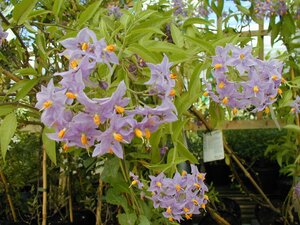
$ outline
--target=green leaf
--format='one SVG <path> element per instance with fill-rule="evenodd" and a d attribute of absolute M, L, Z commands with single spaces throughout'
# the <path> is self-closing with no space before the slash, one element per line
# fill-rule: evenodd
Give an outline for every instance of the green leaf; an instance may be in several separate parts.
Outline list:
<path fill-rule="evenodd" d="M 160 153 L 159 144 L 161 139 L 162 133 L 162 128 L 160 128 L 160 129 L 152 134 L 150 139 L 151 151 L 151 163 L 158 163 L 160 160 Z"/>
<path fill-rule="evenodd" d="M 119 214 L 117 215 L 119 223 L 121 224 L 119 225 L 134 225 L 136 223 L 137 217 L 135 213 L 130 213 L 132 214 Z"/>
<path fill-rule="evenodd" d="M 204 51 L 205 51 L 210 55 L 214 55 L 214 51 L 215 51 L 213 46 L 209 42 L 198 38 L 194 38 L 189 36 L 185 36 L 190 42 L 196 46 L 197 46 L 203 50 Z"/>
<path fill-rule="evenodd" d="M 158 63 L 159 61 L 158 57 L 153 53 L 142 46 L 138 44 L 133 44 L 129 46 L 128 49 L 130 51 L 137 54 L 146 61 L 152 63 Z"/>
<path fill-rule="evenodd" d="M 97 1 L 87 7 L 81 14 L 78 20 L 78 26 L 81 26 L 82 25 L 90 19 L 91 19 L 98 9 L 101 4 L 103 0 L 97 0 Z"/>
<path fill-rule="evenodd" d="M 178 141 L 177 142 L 177 146 L 176 146 L 178 154 L 183 157 L 190 161 L 190 162 L 194 164 L 198 164 L 199 163 L 197 159 L 186 147 L 182 142 Z"/>
<path fill-rule="evenodd" d="M 64 1 L 65 0 L 55 0 L 54 3 L 52 10 L 54 14 L 54 15 L 58 16 L 59 13 L 61 8 Z"/>
<path fill-rule="evenodd" d="M 47 134 L 49 133 L 53 133 L 54 130 L 46 127 L 43 130 L 42 138 L 43 144 L 44 147 L 48 156 L 52 162 L 56 165 L 56 146 L 55 141 L 48 138 Z"/>
<path fill-rule="evenodd" d="M 246 15 L 250 15 L 250 11 L 246 8 L 240 5 L 237 5 L 238 9 L 244 14 Z"/>
<path fill-rule="evenodd" d="M 0 106 L 0 116 L 2 116 L 6 115 L 10 113 L 15 109 L 17 108 L 16 106 L 12 105 L 4 105 Z"/>
<path fill-rule="evenodd" d="M 170 27 L 171 33 L 171 35 L 174 42 L 178 47 L 182 48 L 184 45 L 184 40 L 183 35 L 179 29 L 178 27 L 177 27 L 173 24 L 172 23 Z"/>
<path fill-rule="evenodd" d="M 20 25 L 24 23 L 31 12 L 33 8 L 34 8 L 37 1 L 38 0 L 22 0 L 16 5 L 13 11 L 13 17 L 14 21 L 16 21 L 18 25 Z"/>
<path fill-rule="evenodd" d="M 140 221 L 139 225 L 151 225 L 151 224 L 147 217 L 143 215 L 140 215 L 139 219 Z"/>
<path fill-rule="evenodd" d="M 6 155 L 8 147 L 9 144 L 16 130 L 17 126 L 17 119 L 15 113 L 10 113 L 4 118 L 0 127 L 0 134 L 1 151 L 3 159 L 5 160 Z"/>
<path fill-rule="evenodd" d="M 15 71 L 16 74 L 21 74 L 19 75 L 26 76 L 30 75 L 37 76 L 38 74 L 37 72 L 34 68 L 30 67 L 26 67 L 28 68 L 23 68 Z"/>
<path fill-rule="evenodd" d="M 122 195 L 116 189 L 112 188 L 111 188 L 107 191 L 106 196 L 106 201 L 111 204 L 117 205 L 118 206 L 122 206 L 125 212 L 128 212 L 128 207 L 126 198 Z"/>
<path fill-rule="evenodd" d="M 205 25 L 210 26 L 212 25 L 212 21 L 204 20 L 206 19 L 196 18 L 190 18 L 184 21 L 186 22 L 183 23 L 183 27 L 184 27 L 195 24 L 201 24 Z"/>
<path fill-rule="evenodd" d="M 36 79 L 28 80 L 30 79 L 26 80 L 25 84 L 24 85 L 17 94 L 16 97 L 16 101 L 23 98 L 24 97 L 29 93 L 38 82 L 40 80 Z"/>

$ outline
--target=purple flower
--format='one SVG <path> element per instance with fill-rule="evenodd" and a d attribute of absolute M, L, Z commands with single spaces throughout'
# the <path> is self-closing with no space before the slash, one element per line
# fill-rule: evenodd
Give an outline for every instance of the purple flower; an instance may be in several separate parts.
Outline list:
<path fill-rule="evenodd" d="M 175 85 L 176 74 L 171 73 L 170 68 L 173 64 L 169 63 L 169 59 L 165 54 L 163 60 L 160 64 L 153 64 L 149 63 L 147 64 L 150 69 L 151 73 L 151 79 L 144 83 L 144 84 L 153 86 L 151 88 L 151 92 L 152 94 L 156 94 L 162 97 L 163 98 L 170 95 L 170 92 Z"/>
<path fill-rule="evenodd" d="M 2 27 L 1 26 L 0 24 L 0 47 L 2 44 L 3 40 L 7 38 L 8 34 L 7 32 L 4 32 Z"/>
<path fill-rule="evenodd" d="M 148 191 L 152 193 L 151 199 L 153 203 L 154 208 L 162 208 L 166 211 L 163 212 L 164 217 L 168 218 L 168 220 L 172 222 L 176 220 L 179 222 L 185 218 L 190 220 L 193 214 L 199 214 L 201 208 L 205 208 L 208 198 L 205 194 L 208 190 L 206 185 L 204 184 L 205 174 L 199 172 L 195 165 L 191 165 L 192 170 L 191 174 L 182 173 L 184 174 L 180 175 L 177 171 L 173 178 L 167 178 L 164 173 L 161 173 L 157 176 L 149 176 L 151 180 L 149 185 Z"/>
<path fill-rule="evenodd" d="M 96 145 L 93 154 L 93 156 L 100 156 L 107 153 L 113 153 L 118 157 L 122 159 L 123 159 L 123 149 L 121 143 L 130 143 L 132 136 L 133 132 L 133 128 L 132 124 L 134 123 L 134 119 L 130 116 L 126 117 L 122 117 L 119 115 L 113 114 L 113 116 L 111 116 L 110 122 L 110 126 L 99 136 L 98 141 L 100 141 L 100 143 Z"/>
<path fill-rule="evenodd" d="M 37 93 L 37 102 L 35 106 L 37 108 L 44 111 L 43 112 L 41 117 L 41 121 L 48 126 L 54 126 L 52 125 L 58 126 L 64 123 L 65 104 L 67 99 L 67 98 L 65 94 L 65 89 L 61 89 L 55 88 L 54 84 L 52 79 L 51 79 L 48 84 L 47 88 L 43 86 L 41 88 L 41 92 Z"/>
<path fill-rule="evenodd" d="M 129 174 L 133 181 L 132 182 L 130 186 L 134 185 L 138 185 L 138 188 L 141 189 L 144 187 L 143 183 L 139 180 L 139 176 L 135 175 L 134 173 L 130 172 L 130 174 Z"/>
<path fill-rule="evenodd" d="M 95 33 L 91 30 L 87 28 L 85 28 L 80 31 L 79 32 L 75 38 L 69 38 L 61 42 L 61 44 L 67 49 L 61 54 L 64 55 L 69 55 L 75 52 L 75 53 L 79 53 L 83 55 L 89 54 L 93 54 L 93 42 L 94 44 L 97 40 Z"/>
<path fill-rule="evenodd" d="M 119 64 L 119 61 L 117 56 L 115 53 L 115 49 L 116 49 L 115 45 L 107 45 L 106 40 L 105 42 L 104 38 L 95 43 L 95 59 L 97 63 L 103 63 L 107 65 L 110 69 L 110 70 L 112 69 L 110 64 Z"/>
<path fill-rule="evenodd" d="M 109 15 L 113 15 L 116 19 L 120 18 L 123 14 L 120 10 L 120 7 L 112 5 L 113 6 L 109 6 L 108 9 L 108 13 Z"/>
<path fill-rule="evenodd" d="M 291 112 L 296 114 L 300 113 L 300 96 L 296 96 L 296 98 L 292 103 L 290 106 L 291 108 Z"/>
<path fill-rule="evenodd" d="M 177 15 L 187 16 L 187 13 L 184 8 L 184 4 L 182 0 L 173 0 L 173 8 L 175 9 L 174 14 L 174 15 L 178 16 Z"/>

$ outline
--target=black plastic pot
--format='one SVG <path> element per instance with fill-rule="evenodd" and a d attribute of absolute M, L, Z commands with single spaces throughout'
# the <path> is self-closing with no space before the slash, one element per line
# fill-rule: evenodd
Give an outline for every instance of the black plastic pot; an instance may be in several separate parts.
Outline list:
<path fill-rule="evenodd" d="M 218 161 L 206 163 L 204 164 L 206 172 L 206 181 L 209 185 L 212 181 L 215 186 L 222 186 L 229 185 L 231 182 L 230 178 L 231 172 L 229 166 L 228 167 L 225 163 L 225 160 L 220 160 Z"/>

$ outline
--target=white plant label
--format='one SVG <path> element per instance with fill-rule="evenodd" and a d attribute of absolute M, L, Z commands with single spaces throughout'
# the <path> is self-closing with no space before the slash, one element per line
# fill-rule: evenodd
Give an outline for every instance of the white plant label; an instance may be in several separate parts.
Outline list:
<path fill-rule="evenodd" d="M 221 130 L 217 130 L 209 133 L 204 134 L 203 137 L 203 154 L 204 162 L 208 162 L 213 161 L 224 159 L 224 147 L 223 142 L 222 131 Z"/>

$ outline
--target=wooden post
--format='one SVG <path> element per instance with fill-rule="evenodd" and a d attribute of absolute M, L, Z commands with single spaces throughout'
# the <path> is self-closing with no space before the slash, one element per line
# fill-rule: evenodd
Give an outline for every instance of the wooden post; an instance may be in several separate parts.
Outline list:
<path fill-rule="evenodd" d="M 47 156 L 45 146 L 43 144 L 43 155 L 42 168 L 43 186 L 43 190 L 42 207 L 42 225 L 47 225 L 47 167 L 46 169 L 47 163 Z"/>
<path fill-rule="evenodd" d="M 73 214 L 73 208 L 72 199 L 71 184 L 71 177 L 69 174 L 68 179 L 68 186 L 69 202 L 69 215 L 70 223 L 73 223 L 74 220 L 73 217 L 74 219 Z"/>
<path fill-rule="evenodd" d="M 14 223 L 15 221 L 16 223 L 17 219 L 15 210 L 12 199 L 9 193 L 9 184 L 8 184 L 5 176 L 2 170 L 0 170 L 0 176 L 3 183 L 6 194 L 6 195 L 9 205 L 12 215 Z"/>

